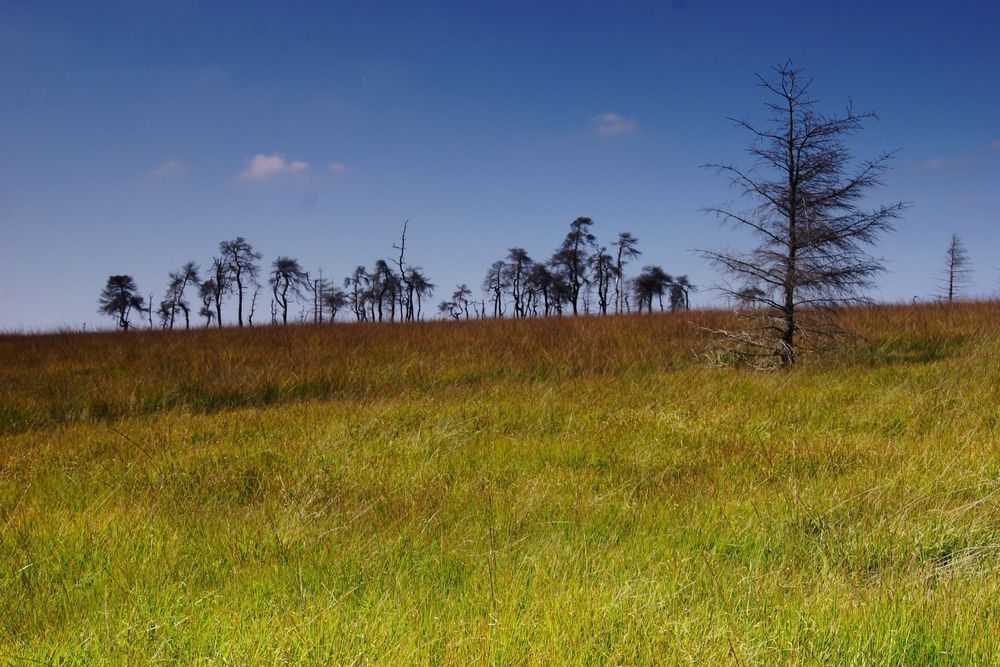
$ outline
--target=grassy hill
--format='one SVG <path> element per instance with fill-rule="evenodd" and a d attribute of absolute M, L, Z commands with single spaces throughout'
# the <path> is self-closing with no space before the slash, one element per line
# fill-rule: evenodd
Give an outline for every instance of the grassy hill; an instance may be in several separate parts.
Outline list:
<path fill-rule="evenodd" d="M 719 325 L 722 313 L 606 318 L 308 326 L 212 331 L 0 337 L 0 660 L 15 664 L 471 664 L 818 663 L 999 664 L 1000 604 L 1000 303 L 856 309 L 847 317 L 865 339 L 838 355 L 812 358 L 790 372 L 763 373 L 710 367 L 698 359 L 698 325 Z"/>

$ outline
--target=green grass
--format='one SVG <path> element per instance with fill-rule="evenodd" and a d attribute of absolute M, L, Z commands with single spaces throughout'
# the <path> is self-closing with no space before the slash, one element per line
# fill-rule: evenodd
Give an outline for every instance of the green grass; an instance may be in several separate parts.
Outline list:
<path fill-rule="evenodd" d="M 764 373 L 706 367 L 695 355 L 700 345 L 694 325 L 723 315 L 386 326 L 301 327 L 173 334 L 0 337 L 0 661 L 12 664 L 717 664 L 1000 664 L 1000 339 L 997 303 L 856 311 L 849 317 L 868 340 L 837 357 L 815 358 L 790 372 Z"/>

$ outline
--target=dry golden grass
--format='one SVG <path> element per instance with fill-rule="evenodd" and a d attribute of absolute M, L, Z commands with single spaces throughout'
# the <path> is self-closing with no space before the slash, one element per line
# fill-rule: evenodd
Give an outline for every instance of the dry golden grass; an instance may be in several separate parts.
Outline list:
<path fill-rule="evenodd" d="M 846 318 L 866 339 L 838 355 L 813 358 L 788 373 L 709 368 L 696 357 L 703 344 L 696 327 L 724 325 L 725 314 L 394 325 L 305 326 L 198 332 L 0 337 L 0 661 L 69 664 L 326 664 L 793 663 L 996 664 L 995 644 L 1000 628 L 1000 332 L 1000 304 L 856 309 Z"/>

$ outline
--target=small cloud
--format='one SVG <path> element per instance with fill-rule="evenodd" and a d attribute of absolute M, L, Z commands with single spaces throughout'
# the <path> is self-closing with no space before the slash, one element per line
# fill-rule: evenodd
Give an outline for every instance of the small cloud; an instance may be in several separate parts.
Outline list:
<path fill-rule="evenodd" d="M 988 146 L 989 149 L 996 150 L 1000 150 L 1000 139 L 993 139 Z"/>
<path fill-rule="evenodd" d="M 182 174 L 187 171 L 187 165 L 179 159 L 174 158 L 167 161 L 160 165 L 150 173 L 150 176 L 157 178 L 166 178 Z"/>
<path fill-rule="evenodd" d="M 282 154 L 274 153 L 270 155 L 257 154 L 247 161 L 247 167 L 236 175 L 236 182 L 259 181 L 265 181 L 281 175 L 306 172 L 311 167 L 308 163 L 301 161 L 290 161 Z"/>
<path fill-rule="evenodd" d="M 939 158 L 931 158 L 921 163 L 921 168 L 925 170 L 936 170 L 942 168 L 947 164 L 946 160 Z"/>
<path fill-rule="evenodd" d="M 328 171 L 336 173 L 345 173 L 349 171 L 349 167 L 345 163 L 341 162 L 330 162 L 327 167 Z"/>
<path fill-rule="evenodd" d="M 633 132 L 637 129 L 638 125 L 634 119 L 630 119 L 613 112 L 609 112 L 598 115 L 594 119 L 598 124 L 597 130 L 600 135 L 607 136 L 616 136 L 629 134 Z"/>

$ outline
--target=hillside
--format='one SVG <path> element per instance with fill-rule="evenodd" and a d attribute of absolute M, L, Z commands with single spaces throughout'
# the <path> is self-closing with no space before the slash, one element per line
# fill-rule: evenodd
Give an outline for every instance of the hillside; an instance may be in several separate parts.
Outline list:
<path fill-rule="evenodd" d="M 811 358 L 789 372 L 765 373 L 710 367 L 697 357 L 703 343 L 697 326 L 724 324 L 725 313 L 694 311 L 677 315 L 361 325 L 0 337 L 0 661 L 75 664 L 195 663 L 234 664 L 700 663 L 705 664 L 846 663 L 877 655 L 879 663 L 996 664 L 995 638 L 1000 632 L 1000 303 L 856 308 L 847 320 L 864 338 L 839 354 Z"/>

